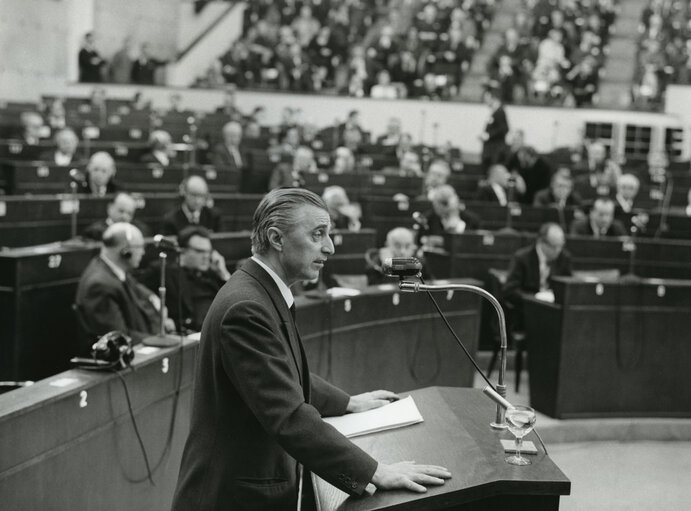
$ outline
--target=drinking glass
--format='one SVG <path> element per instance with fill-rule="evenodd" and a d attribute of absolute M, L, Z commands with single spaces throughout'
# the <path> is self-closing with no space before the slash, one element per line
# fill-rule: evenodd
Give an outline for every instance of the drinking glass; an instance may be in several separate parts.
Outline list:
<path fill-rule="evenodd" d="M 525 406 L 515 406 L 506 410 L 505 416 L 508 426 L 509 431 L 515 436 L 516 454 L 511 456 L 506 457 L 506 462 L 513 465 L 518 465 L 522 466 L 531 464 L 530 460 L 521 456 L 521 452 L 522 438 L 532 430 L 536 421 L 536 413 L 531 407 Z"/>

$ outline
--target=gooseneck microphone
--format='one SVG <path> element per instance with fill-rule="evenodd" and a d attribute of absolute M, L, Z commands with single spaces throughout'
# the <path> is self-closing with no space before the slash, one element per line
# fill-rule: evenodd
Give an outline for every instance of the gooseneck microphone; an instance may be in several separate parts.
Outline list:
<path fill-rule="evenodd" d="M 390 276 L 406 277 L 407 276 L 420 276 L 422 269 L 422 263 L 416 257 L 407 257 L 403 258 L 388 258 L 384 259 L 382 267 L 385 275 Z"/>
<path fill-rule="evenodd" d="M 177 252 L 181 251 L 177 242 L 175 239 L 158 234 L 153 237 L 154 244 L 157 249 L 161 250 L 165 250 Z"/>

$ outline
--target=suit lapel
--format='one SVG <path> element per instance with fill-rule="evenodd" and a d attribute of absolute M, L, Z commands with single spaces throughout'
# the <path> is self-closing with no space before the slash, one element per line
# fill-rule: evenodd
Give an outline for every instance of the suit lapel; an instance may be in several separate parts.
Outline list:
<path fill-rule="evenodd" d="M 251 259 L 243 265 L 242 270 L 257 280 L 267 292 L 273 304 L 279 315 L 284 336 L 288 343 L 289 348 L 299 376 L 300 381 L 304 390 L 306 367 L 303 352 L 296 326 L 293 320 L 292 315 L 276 284 L 269 274 L 254 261 Z"/>

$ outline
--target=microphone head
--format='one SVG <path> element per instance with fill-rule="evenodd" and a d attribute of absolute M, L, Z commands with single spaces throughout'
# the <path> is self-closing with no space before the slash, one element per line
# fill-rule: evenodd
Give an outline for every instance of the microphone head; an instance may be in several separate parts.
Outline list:
<path fill-rule="evenodd" d="M 165 236 L 161 234 L 156 234 L 153 238 L 154 243 L 157 248 L 165 248 L 178 250 L 178 244 L 176 240 Z"/>
<path fill-rule="evenodd" d="M 417 276 L 422 271 L 422 263 L 416 257 L 407 257 L 405 258 L 388 258 L 384 259 L 382 266 L 385 275 L 390 276 L 397 276 L 401 277 L 410 276 Z"/>
<path fill-rule="evenodd" d="M 426 218 L 423 214 L 418 211 L 416 211 L 412 213 L 412 217 L 415 223 L 421 228 L 425 230 L 428 230 L 428 223 Z"/>

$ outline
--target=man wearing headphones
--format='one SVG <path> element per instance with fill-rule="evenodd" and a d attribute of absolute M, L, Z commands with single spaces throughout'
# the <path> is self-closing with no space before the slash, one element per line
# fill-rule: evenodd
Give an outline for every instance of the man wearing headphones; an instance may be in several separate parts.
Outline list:
<path fill-rule="evenodd" d="M 144 253 L 144 241 L 141 231 L 130 223 L 118 222 L 107 228 L 103 235 L 103 244 L 100 254 L 91 261 L 80 278 L 76 296 L 76 304 L 81 326 L 89 339 L 102 335 L 110 331 L 119 330 L 131 336 L 135 343 L 150 335 L 158 333 L 160 326 L 159 312 L 161 304 L 157 296 L 135 280 L 130 273 L 138 267 Z M 174 324 L 169 318 L 166 322 L 166 330 L 174 332 Z"/>
<path fill-rule="evenodd" d="M 200 225 L 213 232 L 218 232 L 220 228 L 220 215 L 217 210 L 208 205 L 210 195 L 206 181 L 200 176 L 193 175 L 184 179 L 180 186 L 180 194 L 183 202 L 179 207 L 167 213 L 163 221 L 163 235 L 178 235 L 182 229 L 190 225 Z"/>

